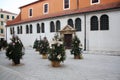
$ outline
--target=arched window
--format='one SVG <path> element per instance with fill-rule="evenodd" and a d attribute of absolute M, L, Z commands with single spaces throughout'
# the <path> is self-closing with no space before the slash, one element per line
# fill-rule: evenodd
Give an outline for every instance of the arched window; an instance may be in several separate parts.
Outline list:
<path fill-rule="evenodd" d="M 14 34 L 15 30 L 14 32 L 14 27 L 11 27 L 10 30 L 10 34 Z"/>
<path fill-rule="evenodd" d="M 41 23 L 41 28 L 43 34 L 45 31 L 44 23 Z"/>
<path fill-rule="evenodd" d="M 20 34 L 22 34 L 22 26 L 20 26 Z"/>
<path fill-rule="evenodd" d="M 13 34 L 15 34 L 15 30 L 13 26 Z"/>
<path fill-rule="evenodd" d="M 30 33 L 32 33 L 32 24 L 30 24 Z"/>
<path fill-rule="evenodd" d="M 91 30 L 93 31 L 94 30 L 98 30 L 98 17 L 96 16 L 92 16 L 91 19 Z"/>
<path fill-rule="evenodd" d="M 12 28 L 10 28 L 10 34 L 12 34 Z"/>
<path fill-rule="evenodd" d="M 17 29 L 17 33 L 18 35 L 20 33 L 19 29 L 20 30 L 18 25 Z"/>
<path fill-rule="evenodd" d="M 40 25 L 41 24 L 37 23 L 37 33 L 40 33 Z"/>
<path fill-rule="evenodd" d="M 56 31 L 58 32 L 60 30 L 61 26 L 59 19 L 57 22 L 56 20 Z"/>
<path fill-rule="evenodd" d="M 55 32 L 55 26 L 53 21 L 51 21 L 50 24 L 50 32 Z"/>
<path fill-rule="evenodd" d="M 27 24 L 26 26 L 26 34 L 30 33 L 29 32 L 29 28 Z"/>
<path fill-rule="evenodd" d="M 109 19 L 108 15 L 102 15 L 100 18 L 100 30 L 108 30 L 109 28 Z"/>
<path fill-rule="evenodd" d="M 73 20 L 71 19 L 68 20 L 68 25 L 71 25 L 69 26 L 74 27 L 73 22 Z"/>
<path fill-rule="evenodd" d="M 79 18 L 78 17 L 75 21 L 75 27 L 76 31 L 81 31 L 81 19 Z"/>

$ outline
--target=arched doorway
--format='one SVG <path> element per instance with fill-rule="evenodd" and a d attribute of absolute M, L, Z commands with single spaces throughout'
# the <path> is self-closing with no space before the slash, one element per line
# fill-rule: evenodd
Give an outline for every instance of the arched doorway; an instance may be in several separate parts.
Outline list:
<path fill-rule="evenodd" d="M 60 36 L 63 38 L 64 44 L 66 49 L 70 49 L 71 47 L 72 42 L 72 38 L 74 35 L 76 30 L 72 27 L 68 25 L 66 25 L 63 29 L 58 32 L 60 32 Z"/>

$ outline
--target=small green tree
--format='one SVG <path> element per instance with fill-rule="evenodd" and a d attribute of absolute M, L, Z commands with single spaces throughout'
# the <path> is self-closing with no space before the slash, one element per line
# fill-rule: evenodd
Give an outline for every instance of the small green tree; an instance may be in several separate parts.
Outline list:
<path fill-rule="evenodd" d="M 8 46 L 6 50 L 6 55 L 9 59 L 13 59 L 11 60 L 16 64 L 20 64 L 20 60 L 24 54 L 24 52 L 22 52 L 22 50 L 24 47 L 20 39 L 16 36 L 15 37 L 13 36 L 11 40 L 12 41 L 9 45 L 8 43 Z"/>
<path fill-rule="evenodd" d="M 51 43 L 51 46 L 50 47 L 48 59 L 51 61 L 56 62 L 63 62 L 66 58 L 65 49 L 63 43 L 60 38 L 59 39 L 57 34 Z"/>
<path fill-rule="evenodd" d="M 40 40 L 39 45 L 39 53 L 42 54 L 42 55 L 44 59 L 47 58 L 48 51 L 49 47 L 49 43 L 46 37 L 45 36 L 43 40 Z"/>
<path fill-rule="evenodd" d="M 75 59 L 82 59 L 83 58 L 82 55 L 82 46 L 81 42 L 77 36 L 74 36 L 73 40 L 72 41 L 72 45 L 71 54 L 73 54 Z"/>
<path fill-rule="evenodd" d="M 35 50 L 37 51 L 39 43 L 40 42 L 36 39 L 34 42 L 33 47 L 33 49 L 37 49 Z"/>

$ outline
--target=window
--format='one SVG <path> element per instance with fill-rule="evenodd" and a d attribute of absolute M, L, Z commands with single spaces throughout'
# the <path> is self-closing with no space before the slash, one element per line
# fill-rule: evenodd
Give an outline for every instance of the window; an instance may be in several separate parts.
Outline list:
<path fill-rule="evenodd" d="M 78 17 L 75 21 L 75 27 L 76 31 L 81 31 L 81 19 L 79 18 Z"/>
<path fill-rule="evenodd" d="M 29 28 L 27 24 L 26 26 L 26 34 L 30 33 L 29 32 Z"/>
<path fill-rule="evenodd" d="M 94 4 L 99 4 L 100 2 L 100 0 L 91 0 L 91 4 L 93 5 Z"/>
<path fill-rule="evenodd" d="M 12 20 L 16 17 L 12 16 Z"/>
<path fill-rule="evenodd" d="M 29 9 L 29 16 L 31 17 L 33 14 L 33 10 L 31 9 Z"/>
<path fill-rule="evenodd" d="M 12 30 L 13 28 L 13 34 L 15 34 L 15 30 L 13 26 Z"/>
<path fill-rule="evenodd" d="M 92 16 L 91 19 L 91 30 L 98 30 L 98 20 L 97 16 Z"/>
<path fill-rule="evenodd" d="M 9 15 L 7 15 L 7 19 L 9 19 Z"/>
<path fill-rule="evenodd" d="M 56 31 L 58 32 L 60 29 L 60 21 L 58 21 L 60 20 L 56 21 Z"/>
<path fill-rule="evenodd" d="M 46 4 L 44 4 L 44 8 L 43 11 L 44 9 L 44 14 L 48 13 L 48 3 Z"/>
<path fill-rule="evenodd" d="M 37 23 L 37 33 L 40 33 L 40 25 L 41 24 Z"/>
<path fill-rule="evenodd" d="M 51 21 L 50 24 L 50 32 L 55 32 L 55 26 L 53 21 Z"/>
<path fill-rule="evenodd" d="M 106 15 L 102 15 L 100 18 L 100 30 L 108 30 L 109 28 L 109 17 Z"/>
<path fill-rule="evenodd" d="M 98 3 L 98 0 L 92 0 L 92 3 Z"/>
<path fill-rule="evenodd" d="M 70 6 L 70 0 L 64 0 L 64 9 L 68 9 Z"/>
<path fill-rule="evenodd" d="M 1 21 L 1 25 L 4 25 L 3 22 L 4 21 Z"/>
<path fill-rule="evenodd" d="M 17 34 L 21 33 L 20 32 L 19 25 L 17 28 Z"/>
<path fill-rule="evenodd" d="M 10 34 L 14 34 L 15 30 L 14 32 L 14 27 L 11 27 L 10 30 Z"/>
<path fill-rule="evenodd" d="M 30 24 L 30 33 L 32 33 L 32 24 Z"/>
<path fill-rule="evenodd" d="M 41 23 L 41 29 L 43 34 L 45 32 L 44 29 L 45 31 L 44 27 L 44 23 Z"/>
<path fill-rule="evenodd" d="M 74 27 L 73 22 L 73 20 L 71 19 L 68 20 L 68 25 L 71 25 L 69 26 Z"/>
<path fill-rule="evenodd" d="M 10 28 L 10 34 L 12 34 L 12 28 Z"/>
<path fill-rule="evenodd" d="M 17 34 L 22 34 L 22 26 L 19 27 L 18 25 L 17 30 Z"/>
<path fill-rule="evenodd" d="M 1 29 L 1 33 L 4 33 L 4 31 L 5 30 Z"/>
<path fill-rule="evenodd" d="M 22 34 L 22 26 L 20 26 L 20 34 Z"/>
<path fill-rule="evenodd" d="M 4 16 L 5 15 L 1 14 L 1 18 L 4 18 Z"/>

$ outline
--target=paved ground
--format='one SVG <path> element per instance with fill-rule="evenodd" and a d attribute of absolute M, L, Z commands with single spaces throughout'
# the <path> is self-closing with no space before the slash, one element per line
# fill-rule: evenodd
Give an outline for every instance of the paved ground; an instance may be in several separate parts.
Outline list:
<path fill-rule="evenodd" d="M 71 56 L 69 50 L 66 51 L 67 57 L 63 64 L 62 62 L 61 65 L 61 67 L 55 68 L 52 67 L 50 61 L 47 59 L 42 59 L 42 56 L 38 54 L 40 53 L 33 51 L 35 50 L 28 48 L 30 49 L 26 49 L 26 53 L 21 61 L 21 64 L 17 66 L 12 65 L 12 61 L 7 59 L 5 56 L 5 52 L 4 51 L 0 52 L 0 80 L 120 80 L 120 56 L 117 56 L 103 55 L 103 52 L 102 55 L 98 54 L 86 54 L 86 51 L 83 55 L 84 59 L 82 60 L 74 60 L 72 54 Z"/>

